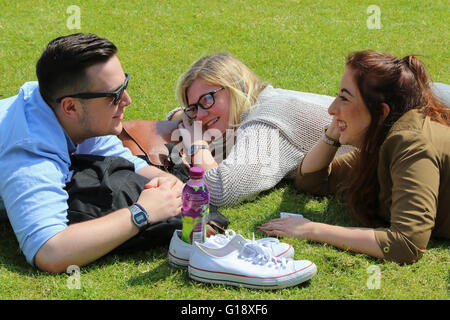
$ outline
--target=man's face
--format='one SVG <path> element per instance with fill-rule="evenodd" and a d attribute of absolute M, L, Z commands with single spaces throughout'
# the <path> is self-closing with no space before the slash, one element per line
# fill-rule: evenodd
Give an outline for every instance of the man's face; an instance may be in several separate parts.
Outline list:
<path fill-rule="evenodd" d="M 119 103 L 115 105 L 112 97 L 104 97 L 92 99 L 85 99 L 81 100 L 82 112 L 78 120 L 84 136 L 89 137 L 108 135 L 118 135 L 122 130 L 122 125 L 121 121 L 124 117 L 125 107 L 131 104 L 131 99 L 126 90 L 125 90 Z M 113 92 L 123 85 L 126 77 L 120 63 L 119 59 L 114 56 L 104 63 L 94 65 L 86 69 L 87 78 L 90 79 L 90 87 L 89 92 Z"/>

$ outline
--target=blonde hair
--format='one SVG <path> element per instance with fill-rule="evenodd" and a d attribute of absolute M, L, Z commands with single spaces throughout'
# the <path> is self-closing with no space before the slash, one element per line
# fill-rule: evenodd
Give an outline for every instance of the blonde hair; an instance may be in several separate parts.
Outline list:
<path fill-rule="evenodd" d="M 187 90 L 196 79 L 201 79 L 213 85 L 222 86 L 229 90 L 230 98 L 230 126 L 239 126 L 241 114 L 248 110 L 253 106 L 262 90 L 268 85 L 263 82 L 242 62 L 230 54 L 226 53 L 217 53 L 202 58 L 197 61 L 179 78 L 176 93 L 178 101 L 182 106 L 187 106 L 186 95 Z"/>

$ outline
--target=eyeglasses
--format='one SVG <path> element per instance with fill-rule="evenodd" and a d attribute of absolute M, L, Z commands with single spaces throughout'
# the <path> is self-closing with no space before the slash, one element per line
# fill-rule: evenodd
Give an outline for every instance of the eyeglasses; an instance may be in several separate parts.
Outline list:
<path fill-rule="evenodd" d="M 112 92 L 86 93 L 80 93 L 71 95 L 67 95 L 56 99 L 56 102 L 60 103 L 63 99 L 68 97 L 86 99 L 91 99 L 103 97 L 113 97 L 113 102 L 116 107 L 120 102 L 122 98 L 123 94 L 123 93 L 126 89 L 128 85 L 129 78 L 130 78 L 129 74 L 125 73 L 126 78 L 124 84 L 116 90 Z"/>
<path fill-rule="evenodd" d="M 183 107 L 183 110 L 188 117 L 192 120 L 196 119 L 197 112 L 199 107 L 205 110 L 210 109 L 214 104 L 215 103 L 214 94 L 224 89 L 225 89 L 225 87 L 221 87 L 221 88 L 215 90 L 204 94 L 200 96 L 197 102 L 193 104 L 189 104 L 187 96 L 187 91 L 185 95 L 187 104 L 189 105 L 187 107 Z"/>

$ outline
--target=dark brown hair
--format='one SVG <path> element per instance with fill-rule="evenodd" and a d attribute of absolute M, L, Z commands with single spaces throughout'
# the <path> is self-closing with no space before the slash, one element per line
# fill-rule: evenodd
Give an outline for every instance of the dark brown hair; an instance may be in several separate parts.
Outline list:
<path fill-rule="evenodd" d="M 78 33 L 56 38 L 49 43 L 38 61 L 36 67 L 36 72 L 42 97 L 53 108 L 55 109 L 57 97 L 66 94 L 70 94 L 79 91 L 88 91 L 89 83 L 85 73 L 86 68 L 98 63 L 102 63 L 108 61 L 117 51 L 116 46 L 111 42 L 94 34 L 86 34 Z"/>
<path fill-rule="evenodd" d="M 345 65 L 355 71 L 354 78 L 363 100 L 371 115 L 371 121 L 364 140 L 363 146 L 360 150 L 354 174 L 343 191 L 346 195 L 352 216 L 364 225 L 375 227 L 380 225 L 376 213 L 379 206 L 378 202 L 379 186 L 377 175 L 378 159 L 379 150 L 393 124 L 404 114 L 412 109 L 418 109 L 433 120 L 450 126 L 450 109 L 434 95 L 430 87 L 430 78 L 423 63 L 416 56 L 410 55 L 400 59 L 385 53 L 368 50 L 351 53 L 347 58 Z M 386 103 L 390 108 L 390 114 L 382 121 L 383 112 L 382 103 Z"/>

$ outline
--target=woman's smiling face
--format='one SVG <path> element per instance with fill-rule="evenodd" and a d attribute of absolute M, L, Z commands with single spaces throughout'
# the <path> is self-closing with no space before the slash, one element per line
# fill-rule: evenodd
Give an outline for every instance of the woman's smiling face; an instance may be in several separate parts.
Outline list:
<path fill-rule="evenodd" d="M 358 88 L 354 80 L 354 70 L 347 67 L 342 77 L 338 95 L 328 109 L 329 114 L 335 117 L 339 128 L 340 135 L 339 142 L 342 144 L 352 145 L 357 147 L 361 146 L 368 128 L 371 122 L 371 115 L 363 100 Z"/>
<path fill-rule="evenodd" d="M 217 129 L 223 134 L 229 128 L 230 112 L 230 98 L 228 90 L 226 89 L 220 90 L 213 94 L 214 98 L 214 103 L 211 108 L 205 110 L 198 106 L 197 115 L 196 113 L 195 121 L 201 121 L 203 131 L 210 129 Z M 221 88 L 221 86 L 208 83 L 202 79 L 198 78 L 188 87 L 186 95 L 189 105 L 197 103 L 199 98 L 203 95 L 217 90 Z"/>

